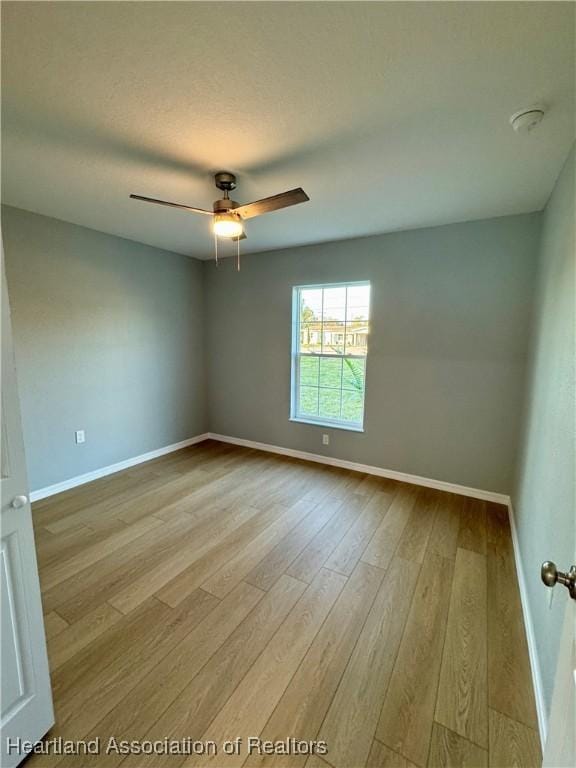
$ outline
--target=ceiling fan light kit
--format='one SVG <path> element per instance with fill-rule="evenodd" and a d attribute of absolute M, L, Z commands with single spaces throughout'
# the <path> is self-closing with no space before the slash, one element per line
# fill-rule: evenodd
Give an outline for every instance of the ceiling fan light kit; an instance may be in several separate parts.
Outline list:
<path fill-rule="evenodd" d="M 223 197 L 215 201 L 213 205 L 213 212 L 208 210 L 139 195 L 131 194 L 130 198 L 161 205 L 183 209 L 189 212 L 212 216 L 212 229 L 215 240 L 215 258 L 218 265 L 218 238 L 237 241 L 237 269 L 240 270 L 240 258 L 239 241 L 246 238 L 243 220 L 307 201 L 310 199 L 301 187 L 250 203 L 241 205 L 230 199 L 229 192 L 236 188 L 236 177 L 233 173 L 226 171 L 219 171 L 214 177 L 217 188 L 223 191 Z"/>
<path fill-rule="evenodd" d="M 232 213 L 215 213 L 213 221 L 213 231 L 216 236 L 226 238 L 239 238 L 244 232 L 242 221 L 239 217 Z"/>

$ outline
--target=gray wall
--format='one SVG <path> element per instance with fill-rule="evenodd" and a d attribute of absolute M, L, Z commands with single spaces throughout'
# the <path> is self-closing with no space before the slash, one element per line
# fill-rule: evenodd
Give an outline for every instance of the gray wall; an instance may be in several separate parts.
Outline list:
<path fill-rule="evenodd" d="M 539 569 L 543 560 L 550 559 L 567 568 L 573 563 L 576 552 L 575 409 L 575 280 L 576 249 L 574 227 L 575 205 L 574 177 L 575 171 L 575 152 L 573 148 L 544 214 L 533 339 L 523 441 L 518 470 L 518 478 L 513 498 L 520 549 L 541 670 L 545 703 L 549 712 L 564 609 L 568 595 L 557 593 L 550 609 L 548 592 L 540 582 Z"/>
<path fill-rule="evenodd" d="M 220 267 L 16 209 L 3 207 L 3 229 L 29 470 L 33 490 L 193 436 L 209 429 L 214 432 L 299 449 L 498 492 L 510 492 L 519 430 L 541 214 L 508 217 L 246 256 L 238 275 L 230 260 Z M 290 422 L 291 289 L 296 284 L 367 279 L 372 281 L 372 332 L 368 359 L 365 433 L 361 434 Z M 74 445 L 74 429 L 86 429 L 86 445 Z M 332 435 L 329 448 L 320 444 L 323 431 Z"/>
<path fill-rule="evenodd" d="M 229 261 L 217 270 L 212 261 L 204 264 L 205 272 L 209 423 L 213 432 L 314 452 L 497 492 L 510 493 L 517 446 L 541 215 L 531 214 L 391 234 L 246 256 L 238 275 Z M 360 434 L 290 422 L 291 289 L 297 284 L 366 280 L 372 281 L 372 320 L 367 372 L 365 434 Z M 321 434 L 330 432 L 331 446 L 322 447 Z"/>
<path fill-rule="evenodd" d="M 23 419 L 24 434 L 31 489 L 37 489 L 185 439 L 205 431 L 205 395 L 202 266 L 197 260 L 3 205 L 2 225 Z M 74 430 L 86 429 L 87 443 L 78 447 L 74 442 Z"/>

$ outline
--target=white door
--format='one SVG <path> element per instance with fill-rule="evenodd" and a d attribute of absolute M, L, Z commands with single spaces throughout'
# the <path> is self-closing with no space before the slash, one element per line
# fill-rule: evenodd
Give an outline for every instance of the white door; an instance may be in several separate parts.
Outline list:
<path fill-rule="evenodd" d="M 576 764 L 576 600 L 568 598 L 567 603 L 558 659 L 553 696 L 548 727 L 548 734 L 544 752 L 543 765 L 547 768 L 573 768 Z M 568 593 L 564 594 L 564 589 L 559 586 L 555 588 L 563 593 L 555 598 L 567 599 Z"/>
<path fill-rule="evenodd" d="M 28 490 L 12 342 L 10 315 L 4 265 L 4 255 L 0 238 L 2 282 L 2 342 L 1 360 L 2 395 L 1 470 L 0 489 L 1 507 L 0 530 L 0 610 L 1 614 L 0 637 L 1 674 L 0 707 L 1 712 L 0 731 L 0 765 L 4 768 L 14 768 L 25 756 L 18 751 L 18 740 L 35 742 L 42 738 L 54 723 L 54 718 L 31 511 L 28 499 Z"/>

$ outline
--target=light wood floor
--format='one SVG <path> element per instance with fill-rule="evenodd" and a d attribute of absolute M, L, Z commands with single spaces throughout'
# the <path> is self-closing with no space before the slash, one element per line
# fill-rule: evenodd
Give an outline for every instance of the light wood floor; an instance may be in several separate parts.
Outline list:
<path fill-rule="evenodd" d="M 299 766 L 309 768 L 370 768 L 423 766 L 539 766 L 541 761 L 533 695 L 507 513 L 503 507 L 356 473 L 211 442 L 207 442 L 37 503 L 33 508 L 57 720 L 49 736 L 69 739 L 136 740 L 178 739 L 213 740 L 220 749 L 218 757 L 175 755 L 32 756 L 27 765 L 114 766 Z M 326 741 L 326 756 L 245 754 L 222 755 L 223 742 L 251 736 L 269 740 Z"/>

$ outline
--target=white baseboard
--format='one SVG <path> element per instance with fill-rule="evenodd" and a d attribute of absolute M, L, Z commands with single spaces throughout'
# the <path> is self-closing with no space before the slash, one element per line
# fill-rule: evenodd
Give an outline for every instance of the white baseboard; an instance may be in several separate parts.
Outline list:
<path fill-rule="evenodd" d="M 510 500 L 509 495 L 464 486 L 447 482 L 332 457 L 214 433 L 204 433 L 188 439 L 90 472 L 37 490 L 30 493 L 30 500 L 34 502 L 100 478 L 209 439 L 278 454 L 383 477 L 420 486 L 453 493 L 509 506 Z"/>
<path fill-rule="evenodd" d="M 540 737 L 542 750 L 546 743 L 548 728 L 548 722 L 544 698 L 540 666 L 535 637 L 534 628 L 526 586 L 525 573 L 522 561 L 514 514 L 513 506 L 510 500 L 508 505 L 510 525 L 522 608 L 529 655 Z"/>
<path fill-rule="evenodd" d="M 212 433 L 208 433 L 209 438 L 218 441 L 283 455 L 378 476 L 412 484 L 497 503 L 509 506 L 510 499 L 508 495 L 463 486 L 447 482 L 368 465 L 331 457 L 239 438 Z"/>
<path fill-rule="evenodd" d="M 213 433 L 204 433 L 191 438 L 93 471 L 37 490 L 30 493 L 30 500 L 34 502 L 100 478 L 209 439 L 324 464 L 343 468 L 421 486 L 497 503 L 509 506 L 510 500 L 508 495 L 463 486 L 447 482 L 355 462 L 259 442 Z"/>
<path fill-rule="evenodd" d="M 208 439 L 208 432 L 140 455 L 69 479 L 56 484 L 39 489 L 30 493 L 30 501 L 34 502 L 100 478 L 129 468 L 161 456 L 184 448 Z"/>

